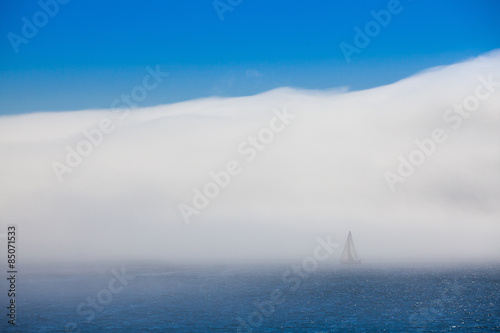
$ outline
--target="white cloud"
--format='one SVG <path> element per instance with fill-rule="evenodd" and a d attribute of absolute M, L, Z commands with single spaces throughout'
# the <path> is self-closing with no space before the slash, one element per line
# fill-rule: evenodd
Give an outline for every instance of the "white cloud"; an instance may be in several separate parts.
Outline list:
<path fill-rule="evenodd" d="M 495 52 L 455 65 L 430 70 L 390 85 L 358 92 L 297 90 L 284 88 L 249 97 L 205 99 L 135 110 L 124 120 L 108 110 L 32 114 L 0 117 L 0 210 L 3 224 L 17 223 L 23 260 L 103 259 L 228 260 L 272 260 L 308 256 L 317 236 L 329 234 L 342 243 L 348 230 L 352 230 L 359 254 L 364 260 L 375 259 L 496 257 L 500 250 L 500 133 L 499 129 L 500 86 L 455 131 L 443 119 L 444 111 L 473 93 L 479 78 L 492 74 L 495 81 L 500 81 L 500 53 Z M 208 172 L 221 170 L 231 158 L 241 161 L 242 171 L 189 226 L 184 225 L 177 205 L 191 202 L 193 188 L 203 186 L 209 179 Z M 415 147 L 414 140 L 427 138 L 435 127 L 444 128 L 449 138 L 392 194 L 384 180 L 384 172 L 397 169 L 399 155 L 407 156 Z M 104 117 L 111 117 L 116 127 L 73 173 L 64 175 L 64 183 L 59 183 L 50 165 L 55 160 L 64 161 L 67 144 L 74 147 L 84 137 L 80 130 L 95 128 Z M 238 144 L 268 124 L 274 110 L 285 106 L 298 117 L 250 164 L 237 153 Z"/>
<path fill-rule="evenodd" d="M 261 72 L 255 69 L 247 69 L 245 73 L 246 77 L 254 78 L 258 78 L 263 76 L 264 74 Z"/>

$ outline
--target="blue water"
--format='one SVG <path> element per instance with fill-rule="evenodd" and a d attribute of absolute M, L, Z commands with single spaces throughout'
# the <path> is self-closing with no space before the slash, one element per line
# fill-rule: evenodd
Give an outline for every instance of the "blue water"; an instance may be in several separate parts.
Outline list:
<path fill-rule="evenodd" d="M 275 266 L 175 266 L 150 264 L 134 265 L 109 264 L 97 266 L 27 268 L 19 273 L 17 284 L 16 326 L 7 325 L 7 309 L 3 306 L 1 331 L 24 332 L 275 332 L 480 332 L 500 331 L 500 266 L 485 265 L 450 267 L 429 267 L 425 268 L 403 267 L 395 268 L 366 265 L 359 267 L 335 267 L 307 272 L 294 273 L 289 265 Z M 123 281 L 115 280 L 112 270 L 120 272 L 125 269 Z M 97 308 L 86 305 L 89 300 L 95 300 Z M 5 296 L 1 303 L 7 305 Z"/>

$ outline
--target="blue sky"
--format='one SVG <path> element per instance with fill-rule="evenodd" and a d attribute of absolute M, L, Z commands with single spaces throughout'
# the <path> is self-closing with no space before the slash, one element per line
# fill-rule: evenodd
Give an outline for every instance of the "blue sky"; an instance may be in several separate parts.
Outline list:
<path fill-rule="evenodd" d="M 27 43 L 18 45 L 17 54 L 7 34 L 12 33 L 22 36 L 23 16 L 31 22 L 41 8 L 37 0 L 26 3 L 14 0 L 4 0 L 0 6 L 0 114 L 13 114 L 37 111 L 55 111 L 110 107 L 113 100 L 140 84 L 146 73 L 145 66 L 158 66 L 171 74 L 139 106 L 163 104 L 209 96 L 232 96 L 249 95 L 284 86 L 312 89 L 327 89 L 345 85 L 355 90 L 387 84 L 429 67 L 454 63 L 500 47 L 500 3 L 494 0 L 460 1 L 401 0 L 402 12 L 392 15 L 391 22 L 347 63 L 339 46 L 342 41 L 353 45 L 354 27 L 364 28 L 373 18 L 369 13 L 387 8 L 389 1 L 282 1 L 246 0 L 222 0 L 220 2 L 237 4 L 220 19 L 212 0 L 194 1 L 84 1 L 72 0 L 60 5 L 57 13 L 47 21 Z"/>

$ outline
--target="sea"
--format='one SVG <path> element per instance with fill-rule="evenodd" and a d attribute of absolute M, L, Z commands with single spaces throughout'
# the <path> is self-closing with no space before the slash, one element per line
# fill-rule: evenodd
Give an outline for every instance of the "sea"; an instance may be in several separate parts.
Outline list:
<path fill-rule="evenodd" d="M 500 264 L 426 265 L 404 265 L 370 264 L 323 267 L 306 266 L 293 264 L 257 265 L 174 265 L 149 263 L 107 263 L 79 265 L 48 265 L 19 268 L 15 283 L 15 325 L 9 322 L 8 280 L 0 285 L 2 297 L 2 313 L 0 327 L 1 332 L 317 332 L 500 332 Z"/>

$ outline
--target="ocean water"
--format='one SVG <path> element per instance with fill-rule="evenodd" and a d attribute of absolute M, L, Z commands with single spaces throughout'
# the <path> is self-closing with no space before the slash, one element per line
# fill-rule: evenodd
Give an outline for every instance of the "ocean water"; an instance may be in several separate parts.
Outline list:
<path fill-rule="evenodd" d="M 451 267 L 393 267 L 370 265 L 355 267 L 338 266 L 307 271 L 293 265 L 259 266 L 177 266 L 150 264 L 111 264 L 91 266 L 26 268 L 18 273 L 16 289 L 16 326 L 7 325 L 7 297 L 2 298 L 3 310 L 0 328 L 3 332 L 256 332 L 500 332 L 500 265 L 474 265 Z"/>

